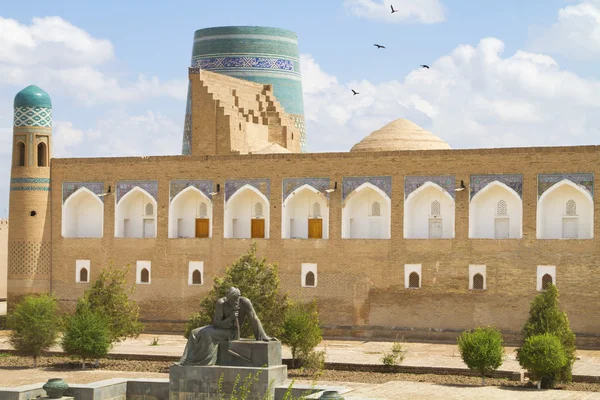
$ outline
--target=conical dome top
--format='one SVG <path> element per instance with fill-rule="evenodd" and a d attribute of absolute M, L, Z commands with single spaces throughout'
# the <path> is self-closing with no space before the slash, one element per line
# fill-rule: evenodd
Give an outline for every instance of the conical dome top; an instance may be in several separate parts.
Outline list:
<path fill-rule="evenodd" d="M 396 120 L 373 132 L 358 143 L 352 147 L 351 151 L 387 151 L 410 150 L 427 150 L 450 149 L 449 145 L 438 137 L 427 131 L 410 121 L 402 118 Z"/>
<path fill-rule="evenodd" d="M 14 107 L 37 107 L 52 108 L 51 99 L 47 92 L 46 92 L 37 86 L 31 85 L 24 89 L 19 92 L 15 97 L 14 102 Z"/>

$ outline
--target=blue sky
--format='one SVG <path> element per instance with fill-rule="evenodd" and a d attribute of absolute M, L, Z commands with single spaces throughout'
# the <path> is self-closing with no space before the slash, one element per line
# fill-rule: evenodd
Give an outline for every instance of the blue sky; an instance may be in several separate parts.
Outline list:
<path fill-rule="evenodd" d="M 502 2 L 463 0 L 339 0 L 288 2 L 272 0 L 213 2 L 193 1 L 110 1 L 96 2 L 66 1 L 31 1 L 24 5 L 9 1 L 0 8 L 0 218 L 7 207 L 12 135 L 12 98 L 22 87 L 36 83 L 51 94 L 54 106 L 54 156 L 59 157 L 179 154 L 185 102 L 186 76 L 195 29 L 225 25 L 263 25 L 291 29 L 298 34 L 302 62 L 309 151 L 345 151 L 367 134 L 399 117 L 408 118 L 438 135 L 455 148 L 595 144 L 599 142 L 600 89 L 597 64 L 600 56 L 600 0 L 571 1 L 563 0 L 506 0 Z M 392 16 L 388 12 L 390 3 L 402 11 Z M 361 91 L 360 99 L 349 95 L 351 87 Z M 387 46 L 386 50 L 374 50 L 373 42 Z M 433 67 L 428 71 L 417 68 L 423 62 Z"/>

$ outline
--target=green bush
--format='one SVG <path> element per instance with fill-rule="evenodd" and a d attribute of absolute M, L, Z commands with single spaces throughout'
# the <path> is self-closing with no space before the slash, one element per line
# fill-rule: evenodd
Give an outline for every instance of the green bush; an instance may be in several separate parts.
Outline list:
<path fill-rule="evenodd" d="M 544 334 L 531 336 L 526 339 L 522 346 L 518 351 L 517 359 L 522 367 L 528 370 L 533 380 L 538 381 L 538 388 L 544 387 L 544 382 L 553 382 L 552 378 L 568 364 L 569 360 L 564 348 L 558 337 L 552 334 L 546 333 Z"/>
<path fill-rule="evenodd" d="M 128 297 L 134 292 L 135 284 L 128 288 L 126 287 L 127 277 L 130 267 L 117 268 L 111 263 L 108 268 L 102 269 L 99 276 L 85 293 L 84 298 L 89 305 L 91 310 L 102 315 L 106 318 L 110 332 L 110 337 L 111 343 L 120 341 L 129 338 L 136 338 L 143 330 L 143 325 L 139 320 L 139 305 Z"/>
<path fill-rule="evenodd" d="M 8 328 L 7 325 L 7 316 L 5 315 L 0 315 L 0 330 L 4 330 Z"/>
<path fill-rule="evenodd" d="M 385 352 L 382 357 L 381 361 L 384 365 L 391 366 L 400 364 L 405 358 L 405 354 L 404 345 L 402 341 L 398 341 L 396 337 L 396 339 L 392 345 L 390 352 Z"/>
<path fill-rule="evenodd" d="M 33 357 L 34 361 L 34 368 L 37 368 L 37 360 L 40 355 L 56 343 L 60 331 L 62 327 L 62 320 L 58 313 L 58 305 L 55 297 L 51 294 L 45 294 L 37 296 L 26 296 L 16 305 L 14 309 L 8 317 L 8 327 L 13 330 L 10 335 L 10 343 L 15 349 Z"/>
<path fill-rule="evenodd" d="M 82 369 L 85 369 L 85 363 L 86 359 L 98 359 L 106 356 L 111 345 L 111 333 L 106 318 L 101 314 L 92 310 L 89 305 L 85 300 L 79 300 L 75 314 L 67 319 L 66 330 L 61 343 L 63 350 L 68 354 L 72 356 L 79 356 L 82 360 Z"/>
<path fill-rule="evenodd" d="M 566 313 L 560 310 L 559 305 L 559 293 L 555 285 L 550 285 L 547 289 L 535 297 L 530 306 L 529 317 L 522 330 L 523 334 L 524 340 L 532 336 L 539 335 L 547 333 L 552 334 L 558 338 L 563 347 L 567 362 L 562 369 L 558 370 L 554 376 L 546 375 L 542 382 L 542 387 L 554 387 L 556 382 L 570 382 L 572 375 L 572 368 L 576 355 L 575 335 L 570 328 L 569 320 Z"/>
<path fill-rule="evenodd" d="M 219 298 L 224 297 L 228 289 L 233 286 L 240 290 L 242 296 L 250 299 L 267 335 L 275 337 L 280 337 L 282 330 L 285 313 L 288 306 L 287 296 L 279 293 L 279 281 L 277 264 L 268 264 L 265 258 L 261 259 L 256 257 L 257 247 L 256 242 L 252 243 L 248 252 L 244 254 L 226 270 L 224 278 L 215 278 L 211 292 L 200 302 L 200 312 L 193 314 L 189 319 L 184 335 L 187 339 L 191 331 L 195 328 L 212 324 L 216 302 Z M 252 330 L 250 324 L 244 324 L 240 336 L 247 338 L 252 337 Z"/>
<path fill-rule="evenodd" d="M 322 340 L 322 331 L 320 327 L 316 302 L 305 304 L 291 304 L 286 311 L 283 323 L 283 328 L 281 336 L 281 342 L 290 348 L 294 362 L 309 355 L 313 350 Z"/>
<path fill-rule="evenodd" d="M 470 369 L 478 371 L 482 377 L 482 385 L 485 385 L 485 375 L 490 373 L 499 368 L 503 361 L 504 357 L 504 347 L 502 334 L 496 329 L 492 327 L 478 328 L 473 331 L 464 331 L 457 340 L 460 353 L 463 360 Z"/>

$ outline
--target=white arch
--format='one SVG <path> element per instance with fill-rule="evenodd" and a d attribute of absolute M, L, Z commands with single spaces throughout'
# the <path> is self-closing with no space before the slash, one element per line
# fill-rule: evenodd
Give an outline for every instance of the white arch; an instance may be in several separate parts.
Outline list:
<path fill-rule="evenodd" d="M 305 184 L 292 191 L 284 200 L 282 206 L 282 238 L 308 238 L 308 221 L 309 217 L 312 213 L 312 208 L 315 202 L 321 205 L 322 235 L 322 239 L 328 239 L 329 205 L 327 197 L 321 192 L 309 184 Z M 313 197 L 308 197 L 306 204 L 303 204 L 304 207 L 294 207 L 293 198 L 297 199 L 308 191 L 317 196 L 317 200 Z M 293 216 L 293 226 L 291 222 Z"/>
<path fill-rule="evenodd" d="M 472 197 L 469 204 L 469 238 L 494 238 L 495 210 L 490 209 L 484 210 L 476 205 L 484 199 L 486 194 L 496 188 L 501 189 L 509 194 L 512 199 L 508 204 L 509 213 L 509 226 L 510 238 L 522 238 L 523 233 L 522 222 L 522 198 L 513 188 L 499 181 L 495 180 L 488 184 Z M 494 202 L 494 208 L 500 199 L 495 197 Z M 479 229 L 483 229 L 486 228 L 486 232 L 478 233 Z"/>
<path fill-rule="evenodd" d="M 575 189 L 581 197 L 580 200 L 584 200 L 582 205 L 577 205 L 578 214 L 577 219 L 578 239 L 592 239 L 594 236 L 594 201 L 589 191 L 581 187 L 568 179 L 564 179 L 549 187 L 540 197 L 537 204 L 536 225 L 536 237 L 539 239 L 556 239 L 563 238 L 563 230 L 564 204 L 560 203 L 552 204 L 548 204 L 552 194 L 566 187 Z M 577 202 L 577 198 L 573 199 Z"/>
<path fill-rule="evenodd" d="M 144 237 L 144 228 L 145 220 L 152 221 L 153 227 L 153 235 L 152 232 L 148 236 L 155 238 L 157 235 L 157 216 L 158 212 L 157 201 L 145 190 L 136 185 L 117 202 L 115 197 L 116 206 L 115 219 L 115 237 L 125 237 L 125 223 L 128 219 L 131 230 L 131 236 L 127 237 L 140 238 Z M 140 205 L 139 214 L 130 212 L 132 210 L 125 210 L 124 208 L 127 203 L 127 199 L 136 195 L 140 193 L 143 197 L 147 197 L 153 205 L 155 211 L 153 217 L 144 217 L 142 211 L 145 207 L 146 203 L 145 201 Z"/>
<path fill-rule="evenodd" d="M 342 214 L 342 239 L 356 238 L 369 239 L 390 239 L 391 235 L 391 199 L 383 190 L 369 182 L 365 182 L 352 191 L 346 198 L 343 203 Z M 369 192 L 368 188 L 375 193 L 376 197 L 380 199 L 382 204 L 380 216 L 370 216 L 371 206 L 372 202 L 367 200 L 361 199 L 361 195 Z M 360 203 L 354 204 L 358 201 Z"/>
<path fill-rule="evenodd" d="M 177 238 L 183 235 L 178 230 L 178 220 L 181 215 L 177 212 L 176 207 L 180 199 L 188 193 L 192 192 L 205 200 L 208 206 L 207 215 L 209 219 L 209 237 L 212 237 L 212 219 L 213 207 L 212 200 L 207 197 L 201 190 L 193 186 L 188 186 L 171 199 L 169 206 L 169 215 L 168 219 L 169 229 L 169 238 Z M 184 237 L 195 237 L 194 233 L 191 236 L 189 232 L 196 230 L 194 224 L 192 228 L 186 226 L 188 234 Z M 188 220 L 193 218 L 195 224 L 196 210 L 194 208 L 193 216 L 188 212 L 186 216 Z M 185 213 L 185 210 L 181 211 Z"/>
<path fill-rule="evenodd" d="M 233 230 L 231 214 L 232 212 L 230 204 L 239 196 L 249 190 L 259 197 L 264 203 L 265 232 L 265 238 L 269 238 L 270 222 L 270 203 L 267 197 L 255 187 L 249 184 L 245 184 L 233 193 L 229 199 L 225 200 L 224 209 L 224 238 L 233 238 Z M 251 204 L 252 210 L 255 204 Z M 244 235 L 250 238 L 250 234 Z M 250 224 L 248 221 L 248 230 Z M 251 215 L 250 218 L 244 218 L 247 219 L 251 219 Z"/>
<path fill-rule="evenodd" d="M 104 204 L 98 196 L 86 187 L 81 187 L 67 198 L 64 203 L 62 209 L 62 214 L 61 233 L 64 238 L 103 238 Z M 80 206 L 75 209 L 71 205 L 77 198 L 77 200 L 82 196 L 96 200 L 85 210 L 80 210 Z M 82 216 L 81 211 L 88 211 Z"/>
<path fill-rule="evenodd" d="M 414 238 L 425 239 L 430 237 L 430 223 L 429 215 L 431 207 L 431 201 L 436 200 L 440 202 L 442 215 L 440 219 L 442 226 L 442 238 L 454 238 L 455 234 L 455 199 L 443 188 L 439 185 L 431 181 L 427 181 L 422 185 L 407 196 L 404 202 L 404 229 L 403 227 L 404 238 Z M 431 198 L 426 201 L 414 204 L 421 195 L 432 189 L 439 193 L 439 197 Z"/>

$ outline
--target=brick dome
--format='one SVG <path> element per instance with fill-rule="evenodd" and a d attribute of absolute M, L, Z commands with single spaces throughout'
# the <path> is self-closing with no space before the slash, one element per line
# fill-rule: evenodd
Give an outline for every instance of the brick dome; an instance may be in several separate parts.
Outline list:
<path fill-rule="evenodd" d="M 427 150 L 450 149 L 451 147 L 441 139 L 408 120 L 400 118 L 373 132 L 358 143 L 353 146 L 351 151 L 361 151 L 365 152 L 384 151 L 415 150 Z"/>

